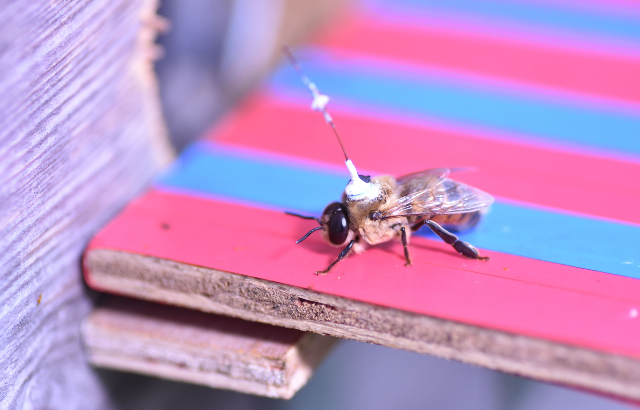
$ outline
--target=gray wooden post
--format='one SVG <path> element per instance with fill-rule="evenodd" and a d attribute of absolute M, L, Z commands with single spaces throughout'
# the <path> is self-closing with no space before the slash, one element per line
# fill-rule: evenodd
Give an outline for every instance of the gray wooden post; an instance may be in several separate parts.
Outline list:
<path fill-rule="evenodd" d="M 7 1 L 0 2 L 0 408 L 55 409 L 79 409 L 110 408 L 109 398 L 99 379 L 83 358 L 79 336 L 80 323 L 90 310 L 92 303 L 81 276 L 80 256 L 90 237 L 129 200 L 143 189 L 172 156 L 163 125 L 152 66 L 156 0 L 82 0 L 77 2 Z"/>

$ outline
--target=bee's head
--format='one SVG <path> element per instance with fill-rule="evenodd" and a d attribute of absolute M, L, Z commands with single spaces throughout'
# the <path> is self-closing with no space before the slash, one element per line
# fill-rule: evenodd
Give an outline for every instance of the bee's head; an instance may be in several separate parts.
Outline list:
<path fill-rule="evenodd" d="M 344 244 L 353 238 L 354 234 L 350 233 L 349 226 L 349 221 L 347 213 L 342 203 L 338 202 L 333 202 L 326 207 L 321 217 L 316 219 L 315 217 L 305 216 L 289 212 L 285 213 L 305 219 L 313 219 L 317 220 L 320 226 L 312 229 L 295 243 L 301 243 L 315 231 L 322 230 L 323 236 L 326 241 L 333 245 L 339 246 Z"/>
<path fill-rule="evenodd" d="M 323 229 L 323 237 L 330 243 L 334 245 L 343 245 L 348 241 L 350 232 L 349 227 L 349 221 L 347 213 L 342 203 L 338 202 L 333 202 L 328 205 L 319 219 L 319 221 Z"/>

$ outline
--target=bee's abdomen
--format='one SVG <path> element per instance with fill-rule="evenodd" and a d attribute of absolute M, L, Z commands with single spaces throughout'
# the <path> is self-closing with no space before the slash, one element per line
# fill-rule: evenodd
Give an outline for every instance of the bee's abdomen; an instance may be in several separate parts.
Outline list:
<path fill-rule="evenodd" d="M 457 232 L 464 231 L 473 228 L 481 219 L 481 211 L 475 211 L 475 212 L 447 215 L 437 215 L 427 218 L 443 226 L 450 231 Z"/>

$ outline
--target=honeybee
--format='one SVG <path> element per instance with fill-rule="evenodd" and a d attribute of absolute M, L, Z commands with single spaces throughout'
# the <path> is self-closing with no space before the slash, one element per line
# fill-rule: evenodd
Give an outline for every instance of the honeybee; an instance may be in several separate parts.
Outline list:
<path fill-rule="evenodd" d="M 373 245 L 399 238 L 404 248 L 405 266 L 413 265 L 408 247 L 411 233 L 426 225 L 446 243 L 451 245 L 459 253 L 468 258 L 487 261 L 489 257 L 482 257 L 474 246 L 458 239 L 456 235 L 443 227 L 458 231 L 471 228 L 479 222 L 482 210 L 494 202 L 494 198 L 485 192 L 449 178 L 451 170 L 447 168 L 430 169 L 396 178 L 386 175 L 374 177 L 359 175 L 353 163 L 348 157 L 332 119 L 326 109 L 329 98 L 319 93 L 317 87 L 304 74 L 289 49 L 285 47 L 285 53 L 313 95 L 312 109 L 323 113 L 325 120 L 332 128 L 341 146 L 351 178 L 342 195 L 341 202 L 330 203 L 319 218 L 287 212 L 288 214 L 306 219 L 316 219 L 320 226 L 312 229 L 295 243 L 300 243 L 315 231 L 322 230 L 323 237 L 331 246 L 344 247 L 337 259 L 324 270 L 314 272 L 325 275 L 341 260 L 350 254 L 363 252 L 367 245 Z"/>

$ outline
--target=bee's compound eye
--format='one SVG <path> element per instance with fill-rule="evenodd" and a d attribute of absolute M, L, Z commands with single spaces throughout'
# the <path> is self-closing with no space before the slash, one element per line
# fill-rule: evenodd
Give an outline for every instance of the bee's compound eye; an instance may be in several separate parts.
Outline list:
<path fill-rule="evenodd" d="M 328 218 L 326 223 L 328 231 L 328 236 L 331 243 L 338 245 L 343 244 L 347 239 L 349 231 L 349 224 L 347 215 L 341 203 L 335 202 L 328 205 L 325 209 L 323 213 L 324 218 L 322 219 Z"/>

